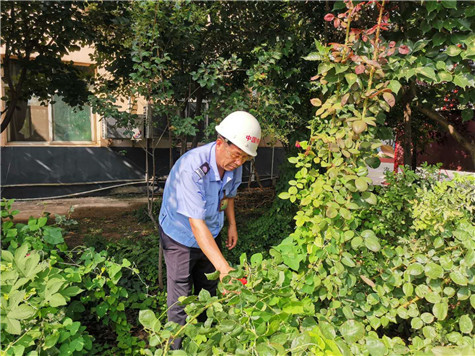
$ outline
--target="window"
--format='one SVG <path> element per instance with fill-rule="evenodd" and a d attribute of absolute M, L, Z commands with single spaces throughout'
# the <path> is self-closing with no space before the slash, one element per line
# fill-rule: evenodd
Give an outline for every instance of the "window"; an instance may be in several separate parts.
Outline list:
<path fill-rule="evenodd" d="M 42 104 L 37 98 L 33 97 L 26 101 L 19 103 L 12 119 L 9 125 L 9 131 L 8 142 L 42 142 L 49 143 L 72 142 L 93 142 L 93 125 L 91 108 L 86 105 L 82 107 L 71 107 L 64 102 L 60 96 L 55 95 L 49 104 Z M 13 60 L 12 76 L 16 75 L 17 66 Z M 88 67 L 79 67 L 82 69 L 88 69 Z"/>

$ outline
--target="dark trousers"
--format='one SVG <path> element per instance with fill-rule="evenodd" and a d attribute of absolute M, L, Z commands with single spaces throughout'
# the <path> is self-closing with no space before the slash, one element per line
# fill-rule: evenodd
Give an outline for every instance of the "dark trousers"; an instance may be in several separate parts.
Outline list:
<path fill-rule="evenodd" d="M 193 294 L 198 295 L 202 289 L 208 290 L 212 296 L 215 296 L 218 282 L 217 280 L 208 280 L 205 274 L 214 272 L 215 268 L 200 249 L 187 247 L 177 242 L 164 233 L 160 226 L 160 234 L 167 270 L 167 294 L 168 320 L 184 326 L 187 316 L 182 305 L 177 303 L 179 296 L 188 296 L 192 294 L 192 286 L 193 288 Z M 172 349 L 177 349 L 181 348 L 182 338 L 175 340 Z M 203 322 L 206 318 L 206 315 L 200 315 L 198 320 Z"/>

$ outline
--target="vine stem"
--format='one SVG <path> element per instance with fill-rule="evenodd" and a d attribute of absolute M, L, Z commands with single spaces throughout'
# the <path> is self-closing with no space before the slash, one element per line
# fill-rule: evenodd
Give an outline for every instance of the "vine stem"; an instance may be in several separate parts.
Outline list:
<path fill-rule="evenodd" d="M 382 18 L 384 7 L 386 0 L 383 0 L 381 5 L 379 14 L 378 19 L 378 26 L 376 32 L 374 46 L 373 59 L 375 62 L 378 57 L 379 51 L 379 43 L 380 27 L 382 20 Z M 367 90 L 366 93 L 371 89 L 373 82 L 373 78 L 375 70 L 375 66 L 372 66 L 369 77 Z M 362 120 L 364 120 L 366 114 L 368 103 L 369 97 L 367 96 L 366 95 L 365 100 L 363 106 Z"/>

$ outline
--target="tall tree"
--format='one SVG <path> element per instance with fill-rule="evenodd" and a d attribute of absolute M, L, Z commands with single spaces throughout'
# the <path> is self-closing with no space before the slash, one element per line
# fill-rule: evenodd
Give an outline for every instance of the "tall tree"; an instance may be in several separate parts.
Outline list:
<path fill-rule="evenodd" d="M 394 41 L 394 50 L 399 52 L 400 59 L 389 59 L 390 79 L 401 82 L 402 87 L 398 91 L 398 100 L 402 112 L 397 110 L 389 115 L 391 122 L 400 127 L 399 132 L 404 148 L 404 164 L 412 164 L 415 169 L 417 152 L 427 140 L 421 132 L 427 132 L 429 126 L 436 130 L 444 132 L 453 137 L 471 157 L 475 167 L 475 139 L 466 129 L 467 123 L 474 120 L 475 84 L 475 69 L 473 61 L 475 60 L 475 6 L 472 2 L 456 1 L 425 1 L 421 3 L 411 2 L 401 2 L 393 4 L 393 23 L 389 25 L 391 30 L 387 38 Z M 462 120 L 454 120 L 450 117 L 458 117 Z M 403 125 L 398 117 L 404 120 Z"/>
<path fill-rule="evenodd" d="M 5 54 L 3 60 L 4 80 L 6 87 L 4 100 L 5 106 L 2 115 L 1 131 L 6 130 L 14 115 L 16 110 L 20 110 L 27 100 L 34 95 L 41 101 L 46 102 L 55 94 L 59 94 L 68 105 L 75 106 L 84 104 L 87 100 L 89 94 L 88 85 L 89 78 L 81 71 L 74 67 L 72 63 L 63 62 L 61 58 L 68 53 L 78 50 L 84 45 L 91 43 L 91 35 L 85 26 L 83 19 L 86 14 L 85 10 L 87 3 L 80 1 L 63 2 L 51 1 L 10 1 L 2 3 L 1 10 L 2 23 L 1 40 L 5 47 Z"/>

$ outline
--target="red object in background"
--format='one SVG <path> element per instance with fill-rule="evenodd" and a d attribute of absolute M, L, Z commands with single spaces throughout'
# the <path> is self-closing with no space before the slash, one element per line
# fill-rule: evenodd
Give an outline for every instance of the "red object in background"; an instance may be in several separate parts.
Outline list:
<path fill-rule="evenodd" d="M 394 157 L 394 161 L 393 172 L 396 173 L 397 173 L 399 164 L 398 161 L 398 155 L 400 150 L 400 146 L 398 142 L 396 140 L 395 146 Z"/>
<path fill-rule="evenodd" d="M 247 280 L 244 276 L 243 278 L 237 279 L 244 285 L 246 285 L 247 284 Z"/>

